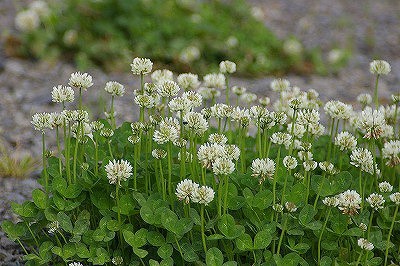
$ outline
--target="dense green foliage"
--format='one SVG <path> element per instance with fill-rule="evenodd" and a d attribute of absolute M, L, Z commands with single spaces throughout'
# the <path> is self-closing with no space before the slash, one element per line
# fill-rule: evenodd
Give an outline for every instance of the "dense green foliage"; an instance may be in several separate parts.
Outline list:
<path fill-rule="evenodd" d="M 249 75 L 295 71 L 301 72 L 324 71 L 318 52 L 306 53 L 298 42 L 292 39 L 289 41 L 295 46 L 294 51 L 289 46 L 287 52 L 283 47 L 283 41 L 279 40 L 263 23 L 252 15 L 250 7 L 242 0 L 226 1 L 208 0 L 204 1 L 182 0 L 177 1 L 169 0 L 103 0 L 99 1 L 89 0 L 67 0 L 50 2 L 51 11 L 49 15 L 41 17 L 41 26 L 35 29 L 22 32 L 21 37 L 22 46 L 20 50 L 22 54 L 46 59 L 57 58 L 73 60 L 82 70 L 94 65 L 110 70 L 126 70 L 129 60 L 136 55 L 152 57 L 159 66 L 166 65 L 174 70 L 182 72 L 192 71 L 204 74 L 219 62 L 226 58 L 240 62 L 239 73 Z"/>

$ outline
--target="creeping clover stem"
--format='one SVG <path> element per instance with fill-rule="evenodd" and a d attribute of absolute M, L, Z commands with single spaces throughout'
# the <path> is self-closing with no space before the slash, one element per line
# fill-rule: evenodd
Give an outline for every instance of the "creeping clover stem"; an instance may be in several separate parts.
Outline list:
<path fill-rule="evenodd" d="M 386 244 L 385 257 L 385 261 L 384 265 L 386 266 L 387 264 L 388 255 L 389 247 L 390 240 L 394 225 L 395 222 L 397 217 L 398 210 L 400 205 L 397 204 L 395 210 L 391 225 L 388 235 Z"/>

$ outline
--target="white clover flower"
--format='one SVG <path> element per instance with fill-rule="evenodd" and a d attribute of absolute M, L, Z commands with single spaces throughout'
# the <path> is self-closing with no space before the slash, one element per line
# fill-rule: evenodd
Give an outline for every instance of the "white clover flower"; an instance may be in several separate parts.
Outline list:
<path fill-rule="evenodd" d="M 232 108 L 229 106 L 225 104 L 221 103 L 218 103 L 210 107 L 211 111 L 211 115 L 214 117 L 219 118 L 217 119 L 222 119 L 230 116 L 231 112 L 232 112 Z"/>
<path fill-rule="evenodd" d="M 107 82 L 105 87 L 105 91 L 113 96 L 123 96 L 125 92 L 125 89 L 123 85 L 115 81 L 111 81 Z"/>
<path fill-rule="evenodd" d="M 283 164 L 288 170 L 292 170 L 297 167 L 298 163 L 296 158 L 292 156 L 285 156 L 283 160 Z"/>
<path fill-rule="evenodd" d="M 33 115 L 32 118 L 31 124 L 33 125 L 34 129 L 40 131 L 44 134 L 46 129 L 52 129 L 53 127 L 53 116 L 49 113 L 37 113 Z"/>
<path fill-rule="evenodd" d="M 396 192 L 394 193 L 389 196 L 390 200 L 396 204 L 396 205 L 400 205 L 400 192 Z"/>
<path fill-rule="evenodd" d="M 189 46 L 182 50 L 182 51 L 179 56 L 179 60 L 182 62 L 187 63 L 187 64 L 199 59 L 201 54 L 199 48 L 195 46 Z"/>
<path fill-rule="evenodd" d="M 191 112 L 189 112 L 184 115 L 183 119 L 185 126 L 188 130 L 192 130 L 197 136 L 202 136 L 207 130 L 209 126 L 208 122 L 207 121 L 201 113 Z"/>
<path fill-rule="evenodd" d="M 366 107 L 361 113 L 359 117 L 358 124 L 358 128 L 359 128 L 365 133 L 364 138 L 372 139 L 371 138 L 377 139 L 382 135 L 383 131 L 382 127 L 386 124 L 384 113 L 380 110 L 372 110 L 372 108 L 368 107 Z"/>
<path fill-rule="evenodd" d="M 260 97 L 258 100 L 258 101 L 261 105 L 265 107 L 270 104 L 270 100 L 271 101 L 269 97 Z"/>
<path fill-rule="evenodd" d="M 207 168 L 211 167 L 214 162 L 217 158 L 226 157 L 224 146 L 218 144 L 214 144 L 206 143 L 199 147 L 197 155 L 198 159 L 201 163 L 203 167 Z"/>
<path fill-rule="evenodd" d="M 261 184 L 266 178 L 273 179 L 275 171 L 275 162 L 272 160 L 268 158 L 258 158 L 252 161 L 251 169 L 252 171 L 252 176 L 259 177 L 259 183 Z"/>
<path fill-rule="evenodd" d="M 81 141 L 82 141 L 84 136 L 88 136 L 90 139 L 92 136 L 92 130 L 89 123 L 83 122 L 81 126 L 80 123 L 77 122 L 71 125 L 71 132 L 72 137 L 76 138 Z"/>
<path fill-rule="evenodd" d="M 180 89 L 179 85 L 175 82 L 171 80 L 165 80 L 161 82 L 158 87 L 158 93 L 159 93 L 161 97 L 169 97 L 176 96 L 180 90 Z"/>
<path fill-rule="evenodd" d="M 160 85 L 152 83 L 146 83 L 148 82 L 144 83 L 144 90 L 147 94 L 151 95 L 157 92 L 158 90 L 158 86 Z"/>
<path fill-rule="evenodd" d="M 381 137 L 384 138 L 390 139 L 394 137 L 394 130 L 393 126 L 386 124 L 382 126 L 382 133 Z"/>
<path fill-rule="evenodd" d="M 128 137 L 128 141 L 132 144 L 138 144 L 136 143 L 140 142 L 140 137 L 137 135 L 132 135 Z"/>
<path fill-rule="evenodd" d="M 62 114 L 65 118 L 67 122 L 72 122 L 76 120 L 77 120 L 78 112 L 77 110 L 64 110 L 63 109 Z"/>
<path fill-rule="evenodd" d="M 52 101 L 58 103 L 73 102 L 74 100 L 74 92 L 72 88 L 67 86 L 58 85 L 57 87 L 53 87 L 53 89 L 51 93 L 52 97 Z"/>
<path fill-rule="evenodd" d="M 370 71 L 372 74 L 379 75 L 388 75 L 391 70 L 391 67 L 389 63 L 383 60 L 373 60 L 370 64 Z"/>
<path fill-rule="evenodd" d="M 237 161 L 239 158 L 240 154 L 240 150 L 236 145 L 232 144 L 228 145 L 225 145 L 224 148 L 226 154 L 226 158 L 230 159 L 231 160 Z"/>
<path fill-rule="evenodd" d="M 285 207 L 288 211 L 289 212 L 295 212 L 297 209 L 297 205 L 296 207 L 295 203 L 291 202 L 287 202 L 285 203 Z"/>
<path fill-rule="evenodd" d="M 363 93 L 357 96 L 357 101 L 364 106 L 370 105 L 372 102 L 372 96 L 370 94 L 366 93 Z"/>
<path fill-rule="evenodd" d="M 182 181 L 177 185 L 175 194 L 180 201 L 182 201 L 183 200 L 185 204 L 188 204 L 193 197 L 193 193 L 199 188 L 199 184 L 196 183 L 189 179 L 186 179 Z"/>
<path fill-rule="evenodd" d="M 84 266 L 82 263 L 78 262 L 71 262 L 73 263 L 69 263 L 68 266 Z"/>
<path fill-rule="evenodd" d="M 209 135 L 208 140 L 210 143 L 214 143 L 222 145 L 226 144 L 228 140 L 226 136 L 222 134 L 214 133 Z"/>
<path fill-rule="evenodd" d="M 298 116 L 296 122 L 297 123 L 305 127 L 306 128 L 316 124 L 319 124 L 320 116 L 318 110 L 312 109 L 305 109 L 303 110 L 299 110 L 298 112 Z"/>
<path fill-rule="evenodd" d="M 56 221 L 58 220 L 54 221 L 49 224 L 48 224 L 47 228 L 48 226 L 48 232 L 49 234 L 53 234 L 58 231 L 58 230 L 60 226 L 58 221 Z"/>
<path fill-rule="evenodd" d="M 122 265 L 124 260 L 123 259 L 121 256 L 115 256 L 117 257 L 113 257 L 112 260 L 111 260 L 114 265 Z"/>
<path fill-rule="evenodd" d="M 182 94 L 182 98 L 184 98 L 188 100 L 190 104 L 190 108 L 192 109 L 196 107 L 200 107 L 202 105 L 203 101 L 202 95 L 197 92 L 193 91 L 187 91 Z"/>
<path fill-rule="evenodd" d="M 304 135 L 306 131 L 305 127 L 297 123 L 295 123 L 293 129 L 293 135 L 301 139 Z M 292 123 L 289 123 L 287 127 L 287 131 L 290 133 L 292 133 Z"/>
<path fill-rule="evenodd" d="M 385 201 L 384 197 L 382 195 L 374 193 L 372 193 L 372 194 L 367 197 L 369 198 L 366 198 L 366 202 L 368 202 L 373 209 L 378 210 L 383 208 L 384 207 L 383 205 Z"/>
<path fill-rule="evenodd" d="M 325 197 L 322 201 L 324 205 L 331 207 L 337 207 L 339 205 L 339 201 L 338 197 L 334 196 L 335 197 Z"/>
<path fill-rule="evenodd" d="M 231 74 L 235 72 L 236 72 L 236 64 L 233 62 L 226 60 L 221 62 L 220 61 L 219 68 L 221 73 L 226 73 Z"/>
<path fill-rule="evenodd" d="M 332 118 L 345 120 L 349 119 L 353 111 L 353 110 L 352 106 L 339 101 L 334 100 L 336 101 L 329 101 L 325 104 L 324 109 L 327 114 Z"/>
<path fill-rule="evenodd" d="M 362 223 L 360 223 L 358 227 L 364 232 L 366 232 L 368 228 L 366 224 Z"/>
<path fill-rule="evenodd" d="M 210 73 L 212 74 L 208 74 L 203 77 L 203 80 L 206 87 L 213 88 L 221 89 L 225 88 L 225 77 L 223 74 L 219 73 Z"/>
<path fill-rule="evenodd" d="M 203 98 L 207 100 L 209 99 L 218 98 L 221 94 L 222 93 L 218 90 L 214 88 L 202 87 L 201 86 L 198 90 L 198 92 Z"/>
<path fill-rule="evenodd" d="M 299 159 L 302 161 L 314 160 L 313 159 L 313 154 L 309 151 L 299 151 L 298 154 Z"/>
<path fill-rule="evenodd" d="M 348 150 L 353 150 L 356 148 L 357 144 L 357 139 L 350 133 L 346 131 L 342 131 L 344 132 L 340 132 L 335 138 L 335 145 L 339 147 L 341 151 Z"/>
<path fill-rule="evenodd" d="M 167 156 L 167 152 L 165 150 L 161 149 L 155 149 L 152 151 L 152 155 L 155 159 L 159 160 L 165 158 Z"/>
<path fill-rule="evenodd" d="M 156 84 L 161 84 L 163 81 L 168 80 L 173 80 L 173 72 L 167 69 L 162 69 L 164 70 L 155 70 L 151 75 L 152 81 Z"/>
<path fill-rule="evenodd" d="M 38 14 L 34 11 L 29 9 L 29 10 L 22 11 L 17 14 L 15 18 L 15 24 L 17 29 L 23 32 L 30 32 L 35 30 L 39 28 L 40 24 L 40 19 Z"/>
<path fill-rule="evenodd" d="M 213 172 L 216 175 L 228 175 L 232 173 L 235 169 L 235 165 L 231 160 L 227 158 L 221 157 L 222 158 L 217 158 L 214 162 L 212 166 Z"/>
<path fill-rule="evenodd" d="M 58 113 L 55 112 L 51 113 L 52 119 L 52 124 L 53 122 L 52 126 L 55 127 L 59 127 L 63 125 L 64 125 L 65 118 L 63 114 L 62 113 Z"/>
<path fill-rule="evenodd" d="M 31 10 L 37 13 L 37 14 L 40 18 L 44 18 L 49 16 L 50 12 L 50 10 L 47 3 L 45 1 L 37 0 L 29 4 L 29 10 Z"/>
<path fill-rule="evenodd" d="M 186 91 L 191 90 L 195 90 L 200 86 L 200 82 L 198 78 L 198 75 L 190 73 L 185 73 L 178 75 L 177 79 L 178 85 Z"/>
<path fill-rule="evenodd" d="M 172 112 L 182 112 L 182 114 L 184 114 L 189 110 L 191 109 L 190 102 L 187 98 L 181 97 L 176 97 L 172 99 L 171 99 L 168 104 L 169 107 Z"/>
<path fill-rule="evenodd" d="M 336 174 L 337 172 L 337 170 L 335 169 L 333 164 L 327 161 L 323 161 L 325 162 L 319 162 L 319 164 L 318 164 L 321 170 L 325 171 L 326 172 L 331 175 Z"/>
<path fill-rule="evenodd" d="M 287 91 L 290 87 L 290 82 L 288 80 L 279 78 L 280 79 L 275 79 L 271 82 L 270 86 L 272 90 L 276 92 L 280 92 Z"/>
<path fill-rule="evenodd" d="M 175 119 L 169 118 L 165 118 L 165 119 L 161 121 L 159 125 L 159 129 L 154 131 L 153 140 L 159 144 L 163 144 L 169 142 L 175 142 L 179 137 L 179 131 L 180 133 L 179 126 L 180 128 L 179 122 Z"/>
<path fill-rule="evenodd" d="M 91 77 L 88 73 L 74 72 L 76 73 L 72 73 L 69 79 L 69 85 L 76 88 L 86 90 L 93 85 L 92 80 L 92 75 Z"/>
<path fill-rule="evenodd" d="M 351 164 L 358 168 L 361 168 L 362 171 L 372 174 L 374 174 L 373 157 L 372 153 L 367 149 L 362 148 L 358 148 L 354 150 L 353 150 L 350 156 L 350 164 Z"/>
<path fill-rule="evenodd" d="M 240 100 L 245 103 L 248 104 L 250 104 L 256 101 L 257 99 L 257 95 L 253 93 L 250 93 L 246 92 L 244 93 L 240 96 Z"/>
<path fill-rule="evenodd" d="M 374 245 L 366 239 L 362 238 L 358 239 L 358 242 L 357 242 L 361 249 L 367 250 L 369 251 L 374 249 Z"/>
<path fill-rule="evenodd" d="M 394 167 L 399 164 L 400 164 L 400 156 L 399 158 L 400 152 L 400 141 L 398 140 L 392 140 L 390 141 L 385 143 L 383 148 L 382 150 L 382 154 L 383 158 L 388 160 L 385 164 L 391 167 Z"/>
<path fill-rule="evenodd" d="M 208 205 L 214 198 L 215 193 L 213 189 L 207 186 L 202 186 L 198 188 L 194 190 L 194 191 L 192 194 L 192 198 L 191 198 L 193 202 L 201 204 Z"/>
<path fill-rule="evenodd" d="M 83 110 L 76 110 L 76 120 L 79 122 L 89 122 L 89 115 L 87 111 Z"/>
<path fill-rule="evenodd" d="M 273 210 L 279 213 L 281 213 L 283 211 L 284 207 L 283 205 L 276 203 L 278 204 L 275 204 L 272 206 Z"/>
<path fill-rule="evenodd" d="M 101 129 L 99 134 L 104 137 L 106 138 L 110 138 L 114 135 L 114 131 L 110 128 L 104 128 L 102 129 Z"/>
<path fill-rule="evenodd" d="M 338 200 L 339 202 L 338 207 L 344 214 L 353 215 L 358 213 L 358 209 L 360 209 L 360 205 L 362 201 L 362 200 L 359 194 L 354 190 L 348 190 L 343 192 L 338 195 Z"/>
<path fill-rule="evenodd" d="M 248 88 L 236 86 L 233 86 L 231 89 L 231 90 L 235 95 L 240 96 L 245 93 L 246 93 L 247 89 Z"/>
<path fill-rule="evenodd" d="M 393 188 L 393 187 L 389 182 L 385 181 L 381 182 L 380 182 L 378 186 L 380 191 L 381 192 L 383 193 L 392 192 Z"/>
<path fill-rule="evenodd" d="M 318 163 L 312 160 L 307 160 L 303 162 L 303 166 L 305 171 L 309 172 L 310 171 L 315 170 L 318 164 Z"/>
<path fill-rule="evenodd" d="M 297 39 L 291 38 L 286 40 L 285 40 L 283 44 L 283 49 L 286 54 L 297 56 L 295 55 L 300 55 L 303 49 L 302 45 Z"/>
<path fill-rule="evenodd" d="M 145 93 L 146 94 L 140 94 L 136 95 L 134 99 L 135 103 L 139 105 L 140 107 L 148 109 L 154 108 L 155 104 L 155 101 L 153 97 L 152 96 Z"/>
<path fill-rule="evenodd" d="M 282 132 L 274 132 L 270 138 L 271 142 L 278 145 L 284 145 L 288 148 L 291 143 L 292 137 L 290 134 Z"/>
<path fill-rule="evenodd" d="M 114 159 L 113 161 L 109 161 L 109 163 L 105 166 L 105 170 L 107 174 L 107 178 L 108 178 L 110 184 L 117 184 L 119 187 L 121 181 L 126 181 L 132 174 L 132 168 L 131 164 L 127 161 L 122 159 L 120 160 L 116 160 Z"/>
<path fill-rule="evenodd" d="M 232 121 L 238 122 L 242 120 L 245 117 L 249 119 L 250 119 L 249 109 L 241 109 L 241 108 L 237 106 L 238 107 L 233 108 L 230 114 L 230 117 Z"/>
<path fill-rule="evenodd" d="M 268 117 L 270 113 L 269 112 L 265 107 L 257 105 L 253 106 L 251 106 L 249 110 L 250 110 L 250 115 L 252 118 L 259 119 L 264 117 Z"/>
<path fill-rule="evenodd" d="M 139 58 L 137 57 L 133 59 L 131 66 L 131 70 L 134 75 L 144 75 L 149 74 L 152 70 L 153 64 L 150 59 L 144 58 Z"/>

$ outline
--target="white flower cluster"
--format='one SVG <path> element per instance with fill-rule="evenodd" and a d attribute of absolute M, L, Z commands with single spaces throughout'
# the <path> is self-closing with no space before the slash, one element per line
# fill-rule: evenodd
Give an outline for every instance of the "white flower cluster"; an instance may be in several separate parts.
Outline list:
<path fill-rule="evenodd" d="M 259 183 L 262 184 L 265 180 L 266 178 L 273 179 L 275 171 L 275 162 L 272 160 L 268 158 L 257 158 L 253 160 L 251 167 L 252 172 L 252 176 L 257 177 L 259 177 Z"/>
<path fill-rule="evenodd" d="M 347 190 L 337 195 L 338 204 L 338 208 L 345 214 L 352 215 L 357 214 L 359 209 L 360 209 L 360 205 L 362 201 L 361 196 L 354 190 Z"/>
<path fill-rule="evenodd" d="M 197 203 L 207 205 L 211 202 L 214 198 L 215 193 L 214 193 L 213 189 L 207 186 L 201 186 L 198 184 L 189 179 L 186 179 L 182 181 L 177 185 L 175 194 L 179 200 L 183 200 L 187 205 L 190 201 Z"/>
<path fill-rule="evenodd" d="M 31 2 L 28 8 L 28 9 L 22 11 L 17 14 L 15 18 L 15 24 L 17 29 L 23 32 L 30 32 L 35 30 L 39 28 L 41 21 L 46 19 L 49 15 L 50 13 L 50 9 L 45 1 L 40 0 L 36 0 L 36 1 Z"/>
<path fill-rule="evenodd" d="M 132 167 L 130 163 L 128 161 L 124 160 L 116 160 L 114 159 L 113 161 L 109 161 L 109 163 L 105 166 L 105 170 L 107 174 L 107 178 L 108 178 L 110 184 L 116 184 L 120 186 L 121 181 L 126 181 L 132 174 Z"/>

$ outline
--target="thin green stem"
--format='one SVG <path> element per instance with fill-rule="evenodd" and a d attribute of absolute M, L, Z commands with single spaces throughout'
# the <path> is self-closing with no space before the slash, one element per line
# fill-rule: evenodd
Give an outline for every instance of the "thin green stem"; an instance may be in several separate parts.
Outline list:
<path fill-rule="evenodd" d="M 43 131 L 42 136 L 42 156 L 43 172 L 45 180 L 45 189 L 48 193 L 48 182 L 49 184 L 47 169 L 47 165 L 45 145 L 45 134 Z"/>
<path fill-rule="evenodd" d="M 374 209 L 372 209 L 371 212 L 368 226 L 367 233 L 367 239 L 369 240 L 370 233 L 372 226 L 372 222 L 374 213 Z"/>
<path fill-rule="evenodd" d="M 62 163 L 61 152 L 60 143 L 59 128 L 60 127 L 56 126 L 56 133 L 57 149 L 58 155 L 59 167 L 59 171 L 61 178 L 62 176 Z"/>
<path fill-rule="evenodd" d="M 283 239 L 287 224 L 288 216 L 286 216 L 284 224 L 282 228 L 281 234 L 279 240 L 278 244 L 277 251 L 276 251 L 278 255 L 280 254 L 280 250 Z"/>
<path fill-rule="evenodd" d="M 207 253 L 207 248 L 205 236 L 204 221 L 204 206 L 205 205 L 201 204 L 201 227 L 202 241 L 205 254 Z"/>
<path fill-rule="evenodd" d="M 327 223 L 331 212 L 331 208 L 329 208 L 328 211 L 327 215 L 326 215 L 324 223 L 319 236 L 318 243 L 318 265 L 320 265 L 321 253 L 321 243 L 323 234 L 326 228 Z"/>
<path fill-rule="evenodd" d="M 388 235 L 386 244 L 385 257 L 385 261 L 384 265 L 386 266 L 387 264 L 388 257 L 389 247 L 390 240 L 394 225 L 395 222 L 397 217 L 398 210 L 400 205 L 397 204 L 395 210 L 391 225 Z"/>
<path fill-rule="evenodd" d="M 276 163 L 276 167 L 273 179 L 273 203 L 275 206 L 276 202 L 276 184 L 277 174 L 279 169 L 280 155 L 281 150 L 281 146 L 279 146 L 277 156 Z"/>
<path fill-rule="evenodd" d="M 375 107 L 377 110 L 379 106 L 378 91 L 378 84 L 380 75 L 378 74 L 377 74 L 375 82 L 374 95 L 374 99 Z"/>
<path fill-rule="evenodd" d="M 227 212 L 228 195 L 229 185 L 229 179 L 228 175 L 224 175 L 225 190 L 224 201 L 223 213 L 226 214 Z"/>

